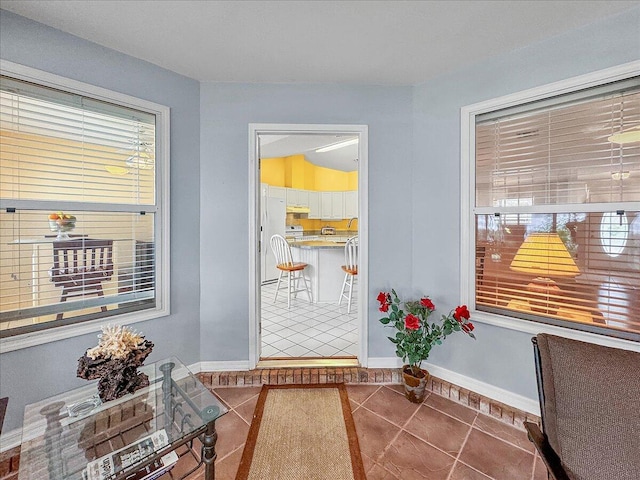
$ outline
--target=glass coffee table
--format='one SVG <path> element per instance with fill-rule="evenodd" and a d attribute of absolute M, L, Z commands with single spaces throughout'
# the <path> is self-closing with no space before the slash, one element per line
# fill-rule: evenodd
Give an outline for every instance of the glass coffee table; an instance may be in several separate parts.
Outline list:
<path fill-rule="evenodd" d="M 115 400 L 101 403 L 97 394 L 97 382 L 26 406 L 25 411 L 18 480 L 93 480 L 98 474 L 100 479 L 117 480 L 144 479 L 146 472 L 160 473 L 170 462 L 178 448 L 184 446 L 192 449 L 199 462 L 185 477 L 204 464 L 204 480 L 214 480 L 215 445 L 217 438 L 214 421 L 227 412 L 227 408 L 175 357 L 140 367 L 149 377 L 149 386 Z"/>

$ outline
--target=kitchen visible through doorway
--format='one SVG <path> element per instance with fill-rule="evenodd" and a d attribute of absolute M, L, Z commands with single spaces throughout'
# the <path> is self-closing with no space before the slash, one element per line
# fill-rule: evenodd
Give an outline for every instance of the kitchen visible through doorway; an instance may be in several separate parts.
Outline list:
<path fill-rule="evenodd" d="M 255 137 L 259 187 L 258 201 L 260 245 L 257 282 L 259 286 L 259 304 L 257 334 L 257 361 L 342 361 L 353 366 L 361 353 L 361 310 L 359 303 L 361 295 L 357 279 L 354 285 L 351 311 L 347 313 L 347 301 L 340 302 L 343 279 L 344 249 L 347 239 L 361 234 L 359 175 L 362 134 L 356 127 L 353 131 L 322 131 L 314 132 L 280 131 L 258 132 Z M 277 281 L 280 272 L 276 267 L 269 240 L 275 233 L 287 238 L 294 261 L 307 264 L 304 273 L 311 285 L 312 301 L 303 293 L 293 296 L 288 309 L 286 288 L 280 290 L 275 298 Z"/>

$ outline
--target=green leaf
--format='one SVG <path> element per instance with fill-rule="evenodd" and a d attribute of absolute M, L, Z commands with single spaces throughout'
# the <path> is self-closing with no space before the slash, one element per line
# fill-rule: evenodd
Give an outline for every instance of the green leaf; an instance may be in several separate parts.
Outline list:
<path fill-rule="evenodd" d="M 389 324 L 389 323 L 391 319 L 387 317 L 385 317 L 380 319 L 380 322 L 385 325 Z"/>

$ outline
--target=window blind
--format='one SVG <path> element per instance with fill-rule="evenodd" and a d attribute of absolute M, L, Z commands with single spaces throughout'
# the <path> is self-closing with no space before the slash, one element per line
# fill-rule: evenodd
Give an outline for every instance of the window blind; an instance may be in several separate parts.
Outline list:
<path fill-rule="evenodd" d="M 156 277 L 155 240 L 157 206 L 155 157 L 156 115 L 3 76 L 0 80 L 0 203 L 0 334 L 6 336 L 155 306 Z M 75 263 L 55 268 L 55 258 L 65 245 L 80 245 L 69 258 L 74 258 Z M 101 241 L 109 244 L 109 262 L 97 263 L 95 246 Z"/>
<path fill-rule="evenodd" d="M 476 118 L 475 181 L 476 309 L 623 337 L 640 334 L 640 211 L 640 140 L 616 142 L 616 134 L 640 131 L 640 79 L 636 77 L 621 83 L 618 90 L 612 83 L 597 95 L 593 93 L 554 97 L 536 105 L 490 113 Z"/>
<path fill-rule="evenodd" d="M 550 205 L 640 201 L 640 182 L 624 180 L 625 175 L 639 176 L 640 142 L 618 144 L 607 140 L 614 134 L 640 127 L 640 86 L 635 90 L 609 96 L 603 99 L 593 99 L 556 108 L 551 108 L 478 122 L 476 129 L 476 207 L 494 207 L 507 200 L 531 200 L 533 205 Z"/>

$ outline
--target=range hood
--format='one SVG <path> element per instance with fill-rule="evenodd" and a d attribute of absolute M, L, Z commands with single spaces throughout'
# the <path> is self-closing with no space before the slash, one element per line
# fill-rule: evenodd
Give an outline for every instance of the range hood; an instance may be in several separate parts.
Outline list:
<path fill-rule="evenodd" d="M 310 213 L 310 209 L 309 207 L 301 206 L 287 206 L 286 208 L 286 212 L 289 213 L 293 213 L 306 214 Z"/>

